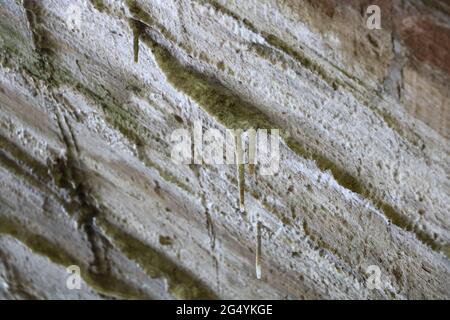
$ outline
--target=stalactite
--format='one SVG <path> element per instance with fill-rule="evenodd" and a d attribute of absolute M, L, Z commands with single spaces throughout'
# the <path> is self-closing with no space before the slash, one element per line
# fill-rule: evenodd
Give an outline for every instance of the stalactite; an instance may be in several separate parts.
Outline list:
<path fill-rule="evenodd" d="M 139 57 L 139 42 L 141 33 L 144 27 L 141 22 L 140 22 L 136 20 L 132 20 L 131 22 L 131 26 L 133 31 L 133 46 L 134 62 L 137 63 L 138 63 Z"/>
<path fill-rule="evenodd" d="M 252 129 L 248 130 L 248 150 L 249 174 L 254 176 L 255 172 L 256 150 L 256 131 L 255 129 Z"/>
<path fill-rule="evenodd" d="M 239 206 L 241 212 L 245 212 L 245 183 L 244 160 L 244 155 L 242 145 L 242 130 L 235 130 L 236 144 L 236 161 L 237 173 L 239 193 Z"/>
<path fill-rule="evenodd" d="M 134 62 L 137 63 L 139 62 L 139 34 L 135 34 L 134 37 L 133 42 L 134 58 Z"/>
<path fill-rule="evenodd" d="M 256 275 L 257 279 L 261 279 L 261 254 L 262 250 L 261 246 L 262 242 L 261 235 L 261 222 L 258 220 L 256 223 L 256 254 L 255 261 Z"/>
<path fill-rule="evenodd" d="M 134 33 L 133 45 L 134 53 L 134 62 L 137 63 L 138 63 L 139 53 L 139 31 L 135 30 Z"/>

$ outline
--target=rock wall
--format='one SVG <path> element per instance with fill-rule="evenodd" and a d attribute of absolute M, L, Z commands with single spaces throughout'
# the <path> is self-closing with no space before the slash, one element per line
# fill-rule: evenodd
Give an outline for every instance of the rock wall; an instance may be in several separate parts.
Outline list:
<path fill-rule="evenodd" d="M 0 0 L 0 299 L 53 298 L 94 299 L 117 298 L 148 299 L 199 298 L 262 299 L 450 299 L 450 186 L 449 179 L 450 5 L 447 1 L 219 0 Z M 225 135 L 227 129 L 280 129 L 280 163 L 278 173 L 265 176 L 247 166 L 220 164 L 178 164 L 172 161 L 172 133 L 179 128 L 191 131 L 200 121 L 205 129 L 215 128 Z M 367 7 L 374 3 L 381 8 L 381 30 L 367 28 Z M 68 267 L 79 266 L 82 288 L 70 289 Z M 255 255 L 261 265 L 261 280 L 255 274 Z M 379 275 L 376 289 L 369 284 Z"/>

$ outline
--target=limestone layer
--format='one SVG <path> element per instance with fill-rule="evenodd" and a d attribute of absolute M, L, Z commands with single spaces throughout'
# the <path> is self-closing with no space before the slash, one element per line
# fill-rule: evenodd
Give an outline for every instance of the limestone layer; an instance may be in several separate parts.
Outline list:
<path fill-rule="evenodd" d="M 445 1 L 219 0 L 0 0 L 0 299 L 107 299 L 111 298 L 148 299 L 450 299 L 450 164 L 449 159 L 450 7 Z M 179 128 L 191 132 L 196 122 L 225 134 L 227 129 L 279 129 L 280 170 L 272 175 L 260 175 L 259 166 L 216 164 L 177 164 L 170 158 L 173 148 L 172 133 Z M 381 30 L 367 28 L 366 8 L 373 3 L 381 8 Z M 73 290 L 67 286 L 67 267 L 75 265 L 81 269 L 81 288 Z M 369 284 L 379 275 L 376 289 Z"/>

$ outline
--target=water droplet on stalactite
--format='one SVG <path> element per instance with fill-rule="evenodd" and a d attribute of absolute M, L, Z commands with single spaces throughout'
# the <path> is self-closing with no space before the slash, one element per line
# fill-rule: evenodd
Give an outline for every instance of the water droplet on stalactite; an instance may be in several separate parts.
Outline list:
<path fill-rule="evenodd" d="M 244 160 L 244 154 L 243 154 L 241 130 L 236 130 L 235 136 L 236 138 L 236 144 L 235 142 L 236 148 L 236 161 L 239 195 L 239 204 L 240 210 L 241 212 L 245 212 L 245 183 Z"/>
<path fill-rule="evenodd" d="M 262 250 L 261 245 L 262 241 L 261 236 L 261 222 L 259 221 L 257 221 L 256 226 L 256 254 L 255 261 L 256 275 L 257 279 L 261 279 L 261 254 Z"/>

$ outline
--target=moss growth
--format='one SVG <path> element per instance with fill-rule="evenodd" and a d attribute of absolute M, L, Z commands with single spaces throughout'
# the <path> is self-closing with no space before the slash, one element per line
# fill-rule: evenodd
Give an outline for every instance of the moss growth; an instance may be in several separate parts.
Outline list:
<path fill-rule="evenodd" d="M 139 115 L 135 114 L 137 110 L 132 110 L 131 107 L 117 101 L 107 93 L 99 86 L 95 86 L 95 84 L 90 84 L 96 88 L 91 89 L 83 84 L 77 82 L 76 89 L 87 97 L 92 99 L 97 105 L 100 105 L 105 114 L 107 122 L 120 131 L 124 136 L 137 145 L 143 145 L 145 141 L 151 139 L 151 133 L 149 130 L 139 123 Z M 96 92 L 105 92 L 103 96 Z"/>
<path fill-rule="evenodd" d="M 138 146 L 138 149 L 139 157 L 144 163 L 147 167 L 156 169 L 161 177 L 165 180 L 171 183 L 176 185 L 180 188 L 184 190 L 188 193 L 192 195 L 195 195 L 194 191 L 185 184 L 178 180 L 176 176 L 160 167 L 160 166 L 149 159 L 148 158 L 145 154 L 145 152 L 142 147 Z"/>
<path fill-rule="evenodd" d="M 130 12 L 136 20 L 140 21 L 145 24 L 149 26 L 153 26 L 156 22 L 147 12 L 142 9 L 136 0 L 125 0 L 125 3 L 130 11 Z"/>
<path fill-rule="evenodd" d="M 444 245 L 443 245 L 441 249 L 444 255 L 449 259 L 450 259 L 450 244 L 446 244 Z"/>
<path fill-rule="evenodd" d="M 90 2 L 96 10 L 97 10 L 102 13 L 109 13 L 109 9 L 105 4 L 103 0 L 90 0 Z"/>
<path fill-rule="evenodd" d="M 29 44 L 29 39 L 27 38 L 5 19 L 0 19 L 0 32 L 1 46 L 3 50 L 7 50 L 13 54 L 18 54 L 23 53 L 30 54 L 32 53 L 32 49 Z"/>
<path fill-rule="evenodd" d="M 358 180 L 352 175 L 346 171 L 339 167 L 332 161 L 324 156 L 316 152 L 309 148 L 305 148 L 292 138 L 287 138 L 286 142 L 290 149 L 292 150 L 297 154 L 303 157 L 314 161 L 319 168 L 323 171 L 329 170 L 337 182 L 346 188 L 356 193 L 360 194 L 364 194 L 364 188 Z"/>
<path fill-rule="evenodd" d="M 140 7 L 138 3 L 134 0 L 126 0 L 125 3 L 133 16 L 134 20 L 138 21 L 142 23 L 147 26 L 151 27 L 156 26 L 161 33 L 162 33 L 165 38 L 171 41 L 176 42 L 175 38 L 163 25 L 159 23 L 149 14 Z"/>
<path fill-rule="evenodd" d="M 338 257 L 350 265 L 352 264 L 350 260 L 345 256 L 341 255 L 339 251 L 324 241 L 321 236 L 317 236 L 317 233 L 309 227 L 309 226 L 306 219 L 303 219 L 302 225 L 305 235 L 319 248 L 321 248 L 331 253 L 335 256 Z"/>
<path fill-rule="evenodd" d="M 292 223 L 290 219 L 270 206 L 266 201 L 262 201 L 262 203 L 261 203 L 265 210 L 269 212 L 274 216 L 278 218 L 281 223 L 286 226 L 292 226 Z M 252 195 L 254 196 L 253 193 Z"/>
<path fill-rule="evenodd" d="M 189 96 L 214 118 L 228 128 L 236 129 L 265 128 L 271 128 L 275 127 L 268 117 L 253 106 L 241 100 L 227 89 L 212 79 L 208 79 L 194 70 L 184 66 L 164 48 L 148 36 L 143 40 L 151 49 L 159 66 L 166 76 L 168 81 L 175 87 Z M 313 161 L 323 171 L 329 170 L 337 182 L 344 187 L 367 198 L 372 199 L 376 204 L 380 201 L 372 198 L 370 191 L 363 186 L 354 176 L 337 165 L 331 160 L 309 147 L 304 147 L 291 137 L 284 137 L 286 143 L 290 149 L 300 156 Z M 398 226 L 404 229 L 409 226 L 407 218 L 386 204 L 382 204 L 379 208 Z M 429 245 L 434 249 L 438 248 L 436 244 L 426 232 L 415 232 L 416 236 L 423 242 Z M 285 223 L 289 223 L 283 216 L 276 214 Z M 398 219 L 406 219 L 404 222 Z"/>
<path fill-rule="evenodd" d="M 371 107 L 372 110 L 383 119 L 387 126 L 397 133 L 401 137 L 408 141 L 414 146 L 423 149 L 424 145 L 419 136 L 414 132 L 403 127 L 399 121 L 396 118 L 386 111 L 380 110 L 374 107 Z"/>
<path fill-rule="evenodd" d="M 284 52 L 302 64 L 305 68 L 309 69 L 312 73 L 316 74 L 326 82 L 331 88 L 335 89 L 339 85 L 344 85 L 344 83 L 339 80 L 332 77 L 328 74 L 322 66 L 315 62 L 304 54 L 303 54 L 298 51 L 291 48 L 284 42 L 280 39 L 273 35 L 269 34 L 263 34 L 267 42 L 278 49 Z"/>
<path fill-rule="evenodd" d="M 176 264 L 162 254 L 146 244 L 119 229 L 109 222 L 104 219 L 98 219 L 99 225 L 113 242 L 129 259 L 134 261 L 139 264 L 150 277 L 155 278 L 163 278 L 167 279 L 169 287 L 169 292 L 175 297 L 179 299 L 212 299 L 216 298 L 215 294 L 202 283 L 194 278 L 191 274 L 177 266 Z"/>
<path fill-rule="evenodd" d="M 2 135 L 0 133 L 0 154 L 2 154 L 1 159 L 7 161 L 9 156 L 13 159 L 20 164 L 20 170 L 28 169 L 28 173 L 30 176 L 32 175 L 41 179 L 43 183 L 47 183 L 51 180 L 48 174 L 48 169 L 45 165 L 40 163 L 23 151 L 17 146 L 8 140 Z"/>
<path fill-rule="evenodd" d="M 122 133 L 125 137 L 138 146 L 138 149 L 145 145 L 145 141 L 153 139 L 152 132 L 139 122 L 140 116 L 132 107 L 122 104 L 118 101 L 100 84 L 93 82 L 89 83 L 89 87 L 74 77 L 69 70 L 62 67 L 55 67 L 56 62 L 51 55 L 43 53 L 29 52 L 19 49 L 22 43 L 20 42 L 11 42 L 2 53 L 2 65 L 15 69 L 19 68 L 33 77 L 33 78 L 45 81 L 51 87 L 58 87 L 64 85 L 74 88 L 88 99 L 92 100 L 95 104 L 100 106 L 104 112 L 106 121 Z M 175 184 L 189 193 L 193 194 L 192 190 L 174 176 L 149 161 L 144 153 L 139 153 L 139 157 L 144 164 L 158 170 L 163 178 L 170 182 Z M 0 28 L 3 26 L 0 21 Z"/>
<path fill-rule="evenodd" d="M 31 47 L 27 44 L 28 40 L 19 34 L 7 24 L 0 21 L 0 34 L 4 40 L 2 56 L 8 66 L 14 68 L 18 66 L 22 68 L 36 79 L 44 80 L 51 87 L 57 87 L 64 85 L 76 88 L 78 91 L 94 101 L 101 106 L 106 115 L 106 120 L 119 130 L 122 134 L 138 145 L 151 137 L 151 133 L 138 123 L 139 115 L 134 115 L 127 107 L 122 105 L 113 98 L 100 84 L 92 83 L 88 87 L 72 75 L 70 71 L 57 64 L 51 50 L 56 45 L 43 40 L 43 34 L 49 34 L 40 27 L 40 13 L 39 5 L 33 1 L 26 1 L 26 8 L 29 15 L 30 25 L 34 37 L 42 40 L 35 41 L 36 51 L 33 51 Z"/>
<path fill-rule="evenodd" d="M 285 53 L 291 57 L 295 60 L 301 63 L 304 67 L 308 69 L 315 74 L 316 74 L 332 87 L 333 89 L 337 89 L 337 85 L 345 85 L 341 80 L 333 78 L 321 65 L 313 61 L 313 60 L 297 50 L 295 50 L 282 40 L 274 35 L 266 32 L 261 32 L 247 19 L 243 19 L 233 12 L 222 5 L 216 1 L 210 0 L 209 3 L 214 6 L 215 9 L 222 12 L 227 15 L 232 17 L 236 20 L 244 24 L 248 29 L 257 34 L 259 34 L 264 38 L 266 42 L 275 48 Z M 257 53 L 261 54 L 261 51 L 257 52 Z M 270 50 L 273 49 L 265 47 Z"/>
<path fill-rule="evenodd" d="M 73 265 L 77 265 L 82 267 L 81 276 L 89 286 L 98 292 L 106 296 L 133 299 L 140 299 L 144 297 L 138 290 L 131 287 L 127 284 L 109 274 L 97 274 L 92 272 L 89 268 L 83 267 L 83 263 L 67 252 L 61 247 L 53 243 L 46 238 L 40 235 L 32 233 L 17 221 L 13 221 L 5 217 L 0 215 L 0 234 L 11 236 L 26 245 L 29 249 L 38 254 L 46 257 L 56 264 L 66 267 Z"/>
<path fill-rule="evenodd" d="M 58 264 L 63 266 L 67 266 L 77 264 L 77 260 L 66 252 L 60 247 L 54 244 L 45 238 L 39 235 L 30 233 L 18 223 L 10 220 L 5 217 L 0 216 L 0 234 L 4 234 L 9 235 L 17 239 L 27 245 L 30 249 L 39 254 L 48 257 L 53 263 Z"/>
<path fill-rule="evenodd" d="M 407 231 L 413 232 L 420 241 L 436 251 L 441 251 L 445 254 L 447 254 L 445 251 L 445 245 L 441 245 L 426 232 L 423 230 L 421 230 L 404 215 L 396 211 L 393 207 L 386 203 L 382 202 L 380 206 L 383 211 L 388 219 L 395 225 Z"/>
<path fill-rule="evenodd" d="M 164 48 L 158 44 L 148 36 L 143 37 L 144 43 L 151 49 L 159 66 L 166 76 L 168 81 L 176 88 L 180 90 L 189 96 L 205 109 L 211 116 L 228 128 L 233 129 L 268 128 L 274 128 L 268 117 L 263 114 L 253 106 L 241 100 L 230 91 L 213 79 L 209 79 L 192 69 L 185 67 Z"/>
<path fill-rule="evenodd" d="M 24 38 L 4 37 L 5 39 L 2 44 L 2 65 L 27 73 L 35 79 L 45 81 L 49 87 L 56 88 L 63 85 L 72 87 L 89 99 L 101 106 L 105 113 L 107 121 L 119 130 L 122 134 L 138 145 L 142 145 L 146 138 L 151 137 L 151 133 L 139 123 L 138 116 L 116 101 L 100 84 L 92 83 L 88 87 L 75 78 L 69 71 L 60 66 L 56 67 L 57 63 L 50 50 L 46 50 L 46 47 L 38 47 L 43 43 L 39 41 L 35 52 L 24 43 L 28 41 Z M 35 235 L 13 224 L 2 221 L 2 233 L 10 234 L 26 244 L 34 251 L 49 257 L 54 262 L 65 266 L 73 264 L 81 265 L 75 258 L 67 255 L 58 247 L 43 237 Z M 139 290 L 132 287 L 111 275 L 109 271 L 95 272 L 89 267 L 82 272 L 83 278 L 94 289 L 106 295 L 127 298 L 147 298 Z M 75 163 L 68 163 L 63 165 L 63 169 L 55 167 L 52 172 L 55 183 L 60 187 L 65 188 L 71 180 L 76 179 L 73 175 L 79 171 Z M 77 179 L 74 197 L 80 201 L 83 208 L 86 204 L 87 199 L 83 199 L 85 191 L 79 190 L 80 183 Z M 80 209 L 79 204 L 64 204 L 71 212 Z M 8 33 L 10 29 L 5 29 L 5 25 L 0 23 L 0 34 Z M 13 156 L 22 159 L 23 153 L 19 154 L 12 148 Z M 33 31 L 35 37 L 39 36 L 40 29 L 36 27 Z M 43 172 L 42 177 L 47 176 L 43 173 L 47 168 L 41 167 L 39 172 Z M 171 181 L 178 182 L 174 177 L 170 177 Z M 175 286 L 174 291 L 182 290 Z M 27 164 L 36 164 L 27 160 Z M 95 246 L 92 240 L 90 245 Z M 40 181 L 36 181 L 37 187 Z M 167 178 L 167 174 L 162 176 Z"/>

